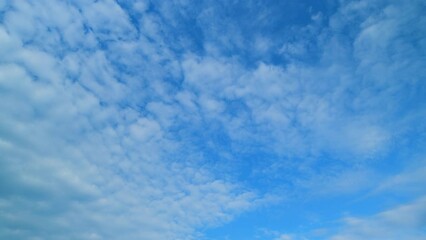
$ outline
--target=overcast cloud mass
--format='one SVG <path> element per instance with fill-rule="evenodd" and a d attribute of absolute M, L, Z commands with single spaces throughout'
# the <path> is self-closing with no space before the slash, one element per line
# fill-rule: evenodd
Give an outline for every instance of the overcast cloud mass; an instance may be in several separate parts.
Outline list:
<path fill-rule="evenodd" d="M 289 0 L 283 1 L 99 0 L 0 0 L 0 239 L 60 239 L 258 240 L 421 240 L 426 238 L 426 84 L 426 2 L 422 0 Z"/>

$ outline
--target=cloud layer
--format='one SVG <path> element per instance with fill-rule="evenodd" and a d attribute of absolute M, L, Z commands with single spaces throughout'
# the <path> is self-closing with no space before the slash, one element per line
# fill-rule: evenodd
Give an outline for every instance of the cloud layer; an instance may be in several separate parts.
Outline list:
<path fill-rule="evenodd" d="M 382 197 L 392 193 L 406 199 L 367 216 L 345 218 L 341 229 L 327 230 L 324 239 L 391 239 L 400 236 L 419 240 L 425 233 L 418 230 L 424 225 L 424 192 L 414 185 L 426 182 L 423 176 L 424 154 L 426 111 L 425 101 L 426 56 L 425 5 L 421 0 L 408 2 L 376 1 L 330 1 L 326 6 L 316 3 L 291 1 L 267 5 L 249 1 L 242 3 L 223 1 L 166 1 L 159 3 L 147 1 L 25 1 L 0 2 L 0 153 L 0 238 L 15 239 L 198 239 L 205 236 L 199 231 L 207 226 L 217 226 L 230 221 L 240 214 L 280 199 L 293 199 L 355 194 L 368 191 L 367 197 Z M 299 235 L 271 231 L 269 237 L 280 239 L 298 239 Z M 279 9 L 293 9 L 301 15 L 282 15 Z M 398 186 L 408 191 L 395 191 Z"/>
<path fill-rule="evenodd" d="M 64 2 L 35 2 L 17 1 L 6 6 L 0 31 L 2 51 L 0 77 L 2 97 L 1 110 L 1 213 L 1 237 L 11 239 L 146 239 L 189 239 L 194 233 L 194 228 L 208 224 L 216 224 L 231 219 L 234 214 L 252 207 L 257 198 L 254 193 L 240 189 L 237 185 L 216 178 L 196 163 L 201 156 L 185 153 L 185 142 L 173 138 L 168 132 L 170 127 L 165 119 L 155 117 L 155 110 L 163 106 L 154 102 L 140 106 L 148 98 L 156 98 L 156 92 L 145 96 L 145 92 L 158 91 L 159 96 L 167 84 L 151 82 L 154 86 L 145 86 L 144 81 L 156 78 L 157 71 L 148 72 L 146 77 L 138 79 L 144 72 L 134 75 L 128 74 L 118 64 L 127 53 L 123 51 L 123 56 L 115 56 L 102 44 L 111 41 L 111 48 L 125 48 L 144 44 L 136 36 L 137 31 L 124 10 L 114 1 L 93 3 L 85 2 L 68 3 Z M 155 67 L 163 56 L 156 60 L 146 61 Z M 138 65 L 141 55 L 132 64 Z M 148 53 L 150 58 L 155 58 L 155 54 Z M 138 108 L 147 108 L 153 112 L 149 112 Z M 123 63 L 125 67 L 131 64 Z"/>

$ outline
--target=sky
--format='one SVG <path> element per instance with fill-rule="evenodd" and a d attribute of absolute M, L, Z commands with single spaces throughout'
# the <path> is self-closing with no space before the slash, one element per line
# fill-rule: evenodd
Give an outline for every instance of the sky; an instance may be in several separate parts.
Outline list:
<path fill-rule="evenodd" d="M 422 0 L 267 0 L 263 1 L 247 0 L 161 0 L 0 0 L 0 239 L 58 240 L 77 239 L 179 240 L 426 240 L 426 2 Z"/>

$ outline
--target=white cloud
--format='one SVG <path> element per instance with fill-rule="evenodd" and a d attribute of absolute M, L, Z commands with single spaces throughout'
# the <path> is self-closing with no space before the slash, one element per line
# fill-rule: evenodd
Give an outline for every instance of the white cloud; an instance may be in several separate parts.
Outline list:
<path fill-rule="evenodd" d="M 292 240 L 294 239 L 291 235 L 285 234 L 283 234 L 278 237 L 273 240 Z"/>
<path fill-rule="evenodd" d="M 409 28 L 414 18 L 423 23 L 424 18 L 420 12 L 423 5 L 420 0 L 412 3 L 397 3 L 385 1 L 342 1 L 336 13 L 331 17 L 328 26 L 317 21 L 301 30 L 304 38 L 282 43 L 271 43 L 264 39 L 258 43 L 268 42 L 268 47 L 281 46 L 282 53 L 289 55 L 289 59 L 295 58 L 312 57 L 310 50 L 318 51 L 318 60 L 306 63 L 291 61 L 286 65 L 275 65 L 269 62 L 258 62 L 254 65 L 246 66 L 234 56 L 220 55 L 221 50 L 229 50 L 229 46 L 219 38 L 217 44 L 209 38 L 205 56 L 186 55 L 183 61 L 183 70 L 185 91 L 194 92 L 190 94 L 185 93 L 185 105 L 191 105 L 194 112 L 201 100 L 206 98 L 215 103 L 223 103 L 217 111 L 197 112 L 197 120 L 201 117 L 222 125 L 228 136 L 239 146 L 253 146 L 277 157 L 268 164 L 258 163 L 266 168 L 253 170 L 269 177 L 286 177 L 286 171 L 300 171 L 303 176 L 307 176 L 309 183 L 302 179 L 293 179 L 294 173 L 288 180 L 303 188 L 307 186 L 314 192 L 339 193 L 352 193 L 375 187 L 368 179 L 380 180 L 382 176 L 377 175 L 381 170 L 373 170 L 371 164 L 380 162 L 402 140 L 401 136 L 418 123 L 420 118 L 402 119 L 411 114 L 422 115 L 413 111 L 404 113 L 413 106 L 418 113 L 420 107 L 417 102 L 423 99 L 417 95 L 407 102 L 403 93 L 411 88 L 413 95 L 421 92 L 413 85 L 425 76 L 425 62 L 419 59 L 419 52 L 425 50 L 424 29 L 416 29 L 423 25 L 419 24 Z M 216 23 L 209 23 L 203 31 L 207 36 L 215 31 Z M 324 155 L 334 157 L 331 164 L 321 162 Z M 216 10 L 209 8 L 201 15 L 201 20 Z M 239 32 L 235 31 L 229 39 L 238 38 Z M 244 44 L 237 40 L 231 40 L 235 45 Z M 179 94 L 179 101 L 183 102 L 183 94 Z M 256 48 L 252 46 L 249 51 L 257 52 Z M 418 46 L 417 54 L 413 47 Z M 306 39 L 317 39 L 312 42 Z"/>
<path fill-rule="evenodd" d="M 374 189 L 373 194 L 384 193 L 382 192 L 400 193 L 420 195 L 424 194 L 426 190 L 423 186 L 426 184 L 426 164 L 424 160 L 422 161 L 415 161 L 407 166 L 400 172 L 392 175 L 385 179 Z"/>
<path fill-rule="evenodd" d="M 1 233 L 4 238 L 18 238 L 39 237 L 46 239 L 77 238 L 85 238 L 89 235 L 98 235 L 102 238 L 116 238 L 120 236 L 129 239 L 151 238 L 172 239 L 191 235 L 194 227 L 230 220 L 234 212 L 249 208 L 255 196 L 234 192 L 237 188 L 225 182 L 217 181 L 210 177 L 206 177 L 201 181 L 195 183 L 191 176 L 198 171 L 184 167 L 177 163 L 173 166 L 167 166 L 167 159 L 175 143 L 164 140 L 161 128 L 157 122 L 141 117 L 136 123 L 128 124 L 120 120 L 122 113 L 118 108 L 107 118 L 116 120 L 115 127 L 89 115 L 102 115 L 111 109 L 103 109 L 95 99 L 89 114 L 73 103 L 80 88 L 71 85 L 66 88 L 43 84 L 35 81 L 20 68 L 8 65 L 2 69 L 1 87 L 11 94 L 5 94 L 2 106 L 2 173 L 3 179 L 2 208 L 3 214 L 2 225 L 6 230 Z M 83 90 L 83 97 L 89 100 L 93 98 L 89 92 Z M 48 232 L 45 226 L 56 230 Z"/>
<path fill-rule="evenodd" d="M 0 137 L 2 189 L 0 226 L 4 226 L 3 237 L 37 237 L 48 239 L 84 238 L 169 239 L 190 238 L 197 227 L 223 222 L 259 203 L 257 195 L 229 182 L 217 179 L 214 169 L 200 168 L 203 154 L 196 151 L 214 141 L 196 143 L 193 132 L 222 134 L 231 141 L 230 148 L 240 144 L 245 151 L 251 151 L 251 145 L 279 159 L 271 168 L 278 166 L 270 176 L 282 174 L 283 169 L 297 170 L 309 178 L 309 182 L 290 179 L 298 187 L 317 188 L 328 192 L 356 192 L 370 184 L 364 182 L 374 174 L 368 170 L 368 161 L 358 161 L 377 158 L 391 148 L 396 136 L 391 130 L 396 128 L 401 135 L 412 121 L 387 121 L 395 117 L 404 106 L 397 93 L 425 77 L 424 63 L 415 58 L 417 51 L 425 50 L 425 41 L 419 39 L 414 47 L 398 38 L 402 34 L 415 36 L 425 33 L 420 28 L 407 33 L 406 27 L 417 17 L 421 23 L 426 20 L 416 8 L 421 2 L 392 4 L 371 14 L 368 1 L 342 2 L 342 6 L 324 29 L 314 24 L 306 27 L 304 34 L 320 39 L 316 44 L 304 40 L 279 43 L 265 36 L 257 37 L 252 45 L 244 38 L 237 23 L 223 24 L 219 8 L 206 8 L 193 19 L 202 29 L 201 55 L 185 52 L 191 41 L 170 33 L 179 25 L 178 17 L 194 14 L 184 2 L 161 3 L 157 10 L 162 13 L 146 12 L 153 3 L 134 4 L 132 9 L 123 9 L 117 1 L 104 1 L 75 1 L 71 3 L 56 1 L 14 1 L 4 14 L 0 28 L 0 109 Z M 279 46 L 288 59 L 303 57 L 314 44 L 320 48 L 318 62 L 303 64 L 296 61 L 280 65 L 265 61 L 247 65 L 227 51 L 251 46 L 257 57 Z M 423 182 L 420 169 L 412 178 L 407 173 L 384 184 L 382 188 Z M 336 167 L 324 172 L 328 165 L 316 166 L 320 154 L 331 154 Z M 242 149 L 231 149 L 224 159 L 230 159 Z M 347 25 L 356 25 L 355 30 L 342 35 Z M 364 228 L 364 223 L 350 222 L 351 228 Z M 369 220 L 382 222 L 387 216 L 378 215 Z M 177 48 L 180 56 L 175 56 L 171 48 Z M 291 235 L 282 235 L 281 239 L 288 239 Z M 226 151 L 217 147 L 214 152 Z M 267 173 L 268 168 L 257 171 Z"/>
<path fill-rule="evenodd" d="M 2 57 L 0 69 L 0 91 L 2 95 L 0 118 L 1 183 L 0 206 L 2 214 L 0 218 L 0 238 L 31 239 L 190 239 L 195 236 L 197 228 L 230 220 L 237 214 L 257 204 L 258 196 L 250 191 L 241 190 L 239 186 L 216 178 L 211 172 L 190 161 L 185 161 L 186 155 L 181 153 L 186 143 L 166 137 L 171 118 L 176 113 L 164 111 L 168 106 L 154 102 L 147 104 L 147 111 L 136 111 L 130 106 L 116 103 L 139 98 L 127 95 L 138 91 L 119 81 L 122 76 L 117 72 L 107 49 L 92 51 L 95 46 L 89 41 L 76 41 L 87 34 L 81 26 L 86 23 L 92 26 L 93 34 L 106 40 L 111 32 L 116 36 L 132 30 L 122 9 L 113 1 L 86 6 L 75 3 L 85 13 L 85 19 L 65 3 L 54 2 L 46 4 L 58 9 L 42 8 L 43 3 L 14 2 L 15 10 L 5 13 L 5 26 L 0 27 L 0 36 Z M 59 13 L 69 7 L 74 17 L 50 18 L 49 11 Z M 63 37 L 71 49 L 61 46 L 58 35 Z M 158 92 L 169 91 L 162 83 L 157 83 Z M 77 23 L 70 31 L 80 35 L 75 39 L 67 29 Z M 57 26 L 57 31 L 49 32 L 47 26 Z M 82 46 L 77 52 L 73 50 L 78 44 Z M 149 117 L 151 112 L 156 118 Z"/>
<path fill-rule="evenodd" d="M 99 37 L 103 40 L 110 40 L 114 41 L 121 40 L 125 40 L 130 38 L 134 38 L 136 33 L 133 25 L 130 23 L 129 18 L 125 11 L 120 7 L 116 1 L 110 0 L 105 1 L 97 1 L 88 3 L 81 6 L 80 8 L 89 25 L 97 35 Z"/>
<path fill-rule="evenodd" d="M 378 121 L 373 112 L 353 119 L 346 116 L 343 104 L 353 104 L 351 100 L 342 99 L 341 88 L 346 88 L 345 82 L 337 85 L 329 85 L 329 79 L 334 79 L 333 75 L 340 74 L 341 69 L 331 66 L 325 70 L 302 66 L 291 66 L 287 69 L 262 63 L 255 69 L 244 69 L 244 67 L 232 60 L 201 59 L 196 61 L 191 58 L 184 61 L 185 82 L 190 89 L 194 89 L 204 97 L 208 96 L 216 102 L 229 101 L 240 101 L 245 108 L 237 109 L 248 112 L 248 117 L 239 119 L 243 125 L 257 124 L 253 130 L 255 135 L 264 131 L 274 138 L 268 140 L 277 144 L 271 148 L 278 153 L 290 154 L 304 152 L 311 147 L 339 153 L 348 153 L 365 157 L 373 156 L 385 150 L 390 136 L 387 129 L 378 125 Z M 228 127 L 231 135 L 238 139 L 238 129 L 233 129 L 227 124 L 232 117 L 221 113 L 224 125 Z M 319 80 L 327 82 L 327 86 L 321 86 Z M 304 137 L 302 132 L 307 132 L 310 137 Z M 336 101 L 348 101 L 348 103 L 336 103 Z M 258 140 L 263 136 L 256 136 Z"/>
<path fill-rule="evenodd" d="M 407 204 L 384 211 L 373 216 L 364 218 L 359 218 L 351 217 L 345 219 L 345 227 L 342 231 L 331 238 L 333 240 L 347 240 L 370 239 L 387 239 L 391 240 L 396 239 L 402 239 L 417 240 L 424 239 L 426 235 L 422 228 L 426 224 L 425 220 L 426 214 L 426 199 L 422 197 L 411 203 Z"/>

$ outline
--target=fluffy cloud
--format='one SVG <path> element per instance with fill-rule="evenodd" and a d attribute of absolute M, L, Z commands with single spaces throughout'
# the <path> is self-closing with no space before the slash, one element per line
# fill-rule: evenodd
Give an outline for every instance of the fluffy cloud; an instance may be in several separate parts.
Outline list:
<path fill-rule="evenodd" d="M 258 197 L 250 191 L 242 191 L 238 185 L 217 179 L 208 170 L 198 166 L 196 157 L 179 153 L 185 148 L 185 142 L 170 138 L 167 133 L 169 125 L 164 123 L 166 117 L 163 104 L 149 103 L 146 111 L 135 111 L 132 106 L 138 103 L 126 101 L 139 98 L 126 98 L 134 89 L 129 90 L 129 84 L 120 80 L 122 76 L 116 70 L 115 59 L 101 45 L 108 41 L 128 41 L 128 33 L 134 29 L 123 9 L 114 1 L 98 3 L 75 3 L 75 6 L 60 2 L 38 3 L 16 1 L 5 14 L 0 33 L 1 49 L 0 88 L 2 95 L 0 119 L 1 123 L 1 201 L 0 234 L 2 238 L 19 239 L 191 239 L 197 227 L 229 221 L 237 212 L 251 208 Z M 118 22 L 109 20 L 117 18 Z"/>

